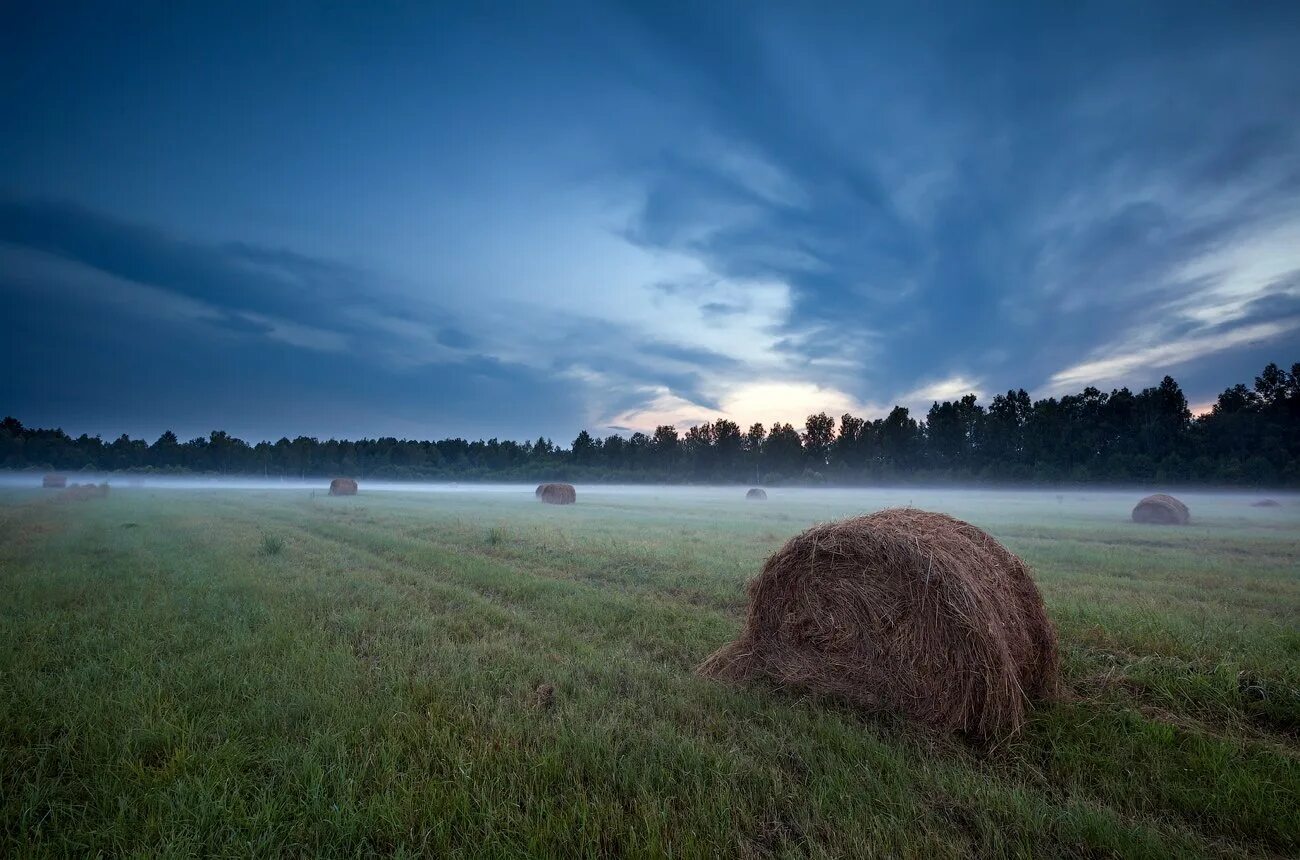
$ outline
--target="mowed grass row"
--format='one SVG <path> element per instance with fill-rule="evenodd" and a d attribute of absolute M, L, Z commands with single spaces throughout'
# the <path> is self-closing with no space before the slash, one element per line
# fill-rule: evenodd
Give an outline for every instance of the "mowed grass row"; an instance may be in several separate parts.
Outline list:
<path fill-rule="evenodd" d="M 774 690 L 725 688 L 694 676 L 694 665 L 739 630 L 746 580 L 782 541 L 814 520 L 879 506 L 872 496 L 801 494 L 750 506 L 722 494 L 586 492 L 572 509 L 541 506 L 523 493 L 364 494 L 336 500 L 290 492 L 115 491 L 108 500 L 59 505 L 32 491 L 0 495 L 0 803 L 5 853 L 444 854 L 452 856 L 964 856 L 968 854 L 1174 856 L 1294 855 L 1300 848 L 1300 540 L 1295 512 L 1217 511 L 1189 529 L 1138 528 L 1098 510 L 1099 504 L 956 496 L 942 507 L 988 528 L 1033 565 L 1062 640 L 1069 696 L 1035 712 L 1023 734 L 990 750 Z"/>

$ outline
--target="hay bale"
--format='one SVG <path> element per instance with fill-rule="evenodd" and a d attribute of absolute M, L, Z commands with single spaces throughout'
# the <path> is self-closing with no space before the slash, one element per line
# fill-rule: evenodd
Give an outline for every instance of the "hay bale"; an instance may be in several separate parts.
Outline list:
<path fill-rule="evenodd" d="M 576 490 L 572 485 L 563 483 L 547 483 L 539 486 L 535 494 L 543 503 L 559 505 L 567 505 L 576 503 Z"/>
<path fill-rule="evenodd" d="M 758 488 L 752 488 L 747 491 L 745 499 L 750 500 L 759 500 L 763 501 L 767 500 L 767 495 L 764 489 Z"/>
<path fill-rule="evenodd" d="M 355 480 L 348 478 L 336 478 L 331 481 L 329 489 L 329 495 L 334 496 L 356 495 L 358 490 L 358 486 Z"/>
<path fill-rule="evenodd" d="M 1143 498 L 1132 511 L 1132 519 L 1135 523 L 1169 525 L 1186 525 L 1189 521 L 1189 511 L 1185 504 L 1173 497 L 1165 494 L 1156 494 Z"/>
<path fill-rule="evenodd" d="M 57 474 L 45 474 L 42 480 L 42 488 L 64 488 L 68 485 L 66 476 Z"/>
<path fill-rule="evenodd" d="M 1282 506 L 1280 502 L 1274 499 L 1266 498 L 1251 503 L 1251 507 L 1264 507 L 1269 508 Z"/>
<path fill-rule="evenodd" d="M 57 496 L 60 501 L 82 501 L 95 498 L 106 498 L 109 491 L 109 483 L 97 484 L 89 483 L 81 484 L 73 483 L 68 485 L 64 491 Z"/>
<path fill-rule="evenodd" d="M 1026 564 L 981 529 L 948 516 L 905 507 L 815 526 L 788 541 L 748 585 L 749 613 L 741 637 L 710 656 L 698 670 L 705 676 L 733 682 L 762 678 L 786 686 L 841 699 L 867 711 L 895 713 L 941 731 L 963 731 L 979 738 L 1012 733 L 1024 722 L 1028 700 L 1050 698 L 1057 693 L 1059 666 L 1055 633 Z"/>

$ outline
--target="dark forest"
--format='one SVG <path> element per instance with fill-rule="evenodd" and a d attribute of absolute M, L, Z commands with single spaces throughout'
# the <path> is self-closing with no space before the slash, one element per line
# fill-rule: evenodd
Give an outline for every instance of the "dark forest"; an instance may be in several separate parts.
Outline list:
<path fill-rule="evenodd" d="M 566 448 L 545 438 L 524 442 L 451 438 L 437 441 L 401 440 L 389 437 L 352 441 L 303 437 L 251 444 L 220 431 L 184 442 L 168 431 L 151 443 L 123 435 L 111 442 L 87 435 L 72 438 L 59 429 L 32 429 L 9 417 L 0 424 L 0 465 L 7 469 L 185 474 L 249 475 L 299 478 L 339 475 L 396 480 L 531 480 L 555 477 L 590 481 L 791 483 L 856 485 L 889 482 L 943 482 L 1123 484 L 1146 483 L 1239 486 L 1300 486 L 1300 362 L 1287 371 L 1270 363 L 1250 385 L 1237 384 L 1221 393 L 1210 412 L 1194 417 L 1179 384 L 1167 375 L 1159 385 L 1136 392 L 1123 388 L 1106 393 L 1090 387 L 1075 395 L 1034 400 L 1023 388 L 997 395 L 985 406 L 974 395 L 934 404 L 921 420 L 898 406 L 882 419 L 810 415 L 802 432 L 787 422 L 743 428 L 725 419 L 684 430 L 662 425 L 653 432 L 595 438 L 583 429 Z"/>

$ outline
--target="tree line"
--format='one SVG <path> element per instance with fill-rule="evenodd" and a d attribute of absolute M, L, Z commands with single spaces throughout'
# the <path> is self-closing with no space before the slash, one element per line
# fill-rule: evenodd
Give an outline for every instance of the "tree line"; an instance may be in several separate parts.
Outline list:
<path fill-rule="evenodd" d="M 935 402 L 921 420 L 899 405 L 883 418 L 810 415 L 801 431 L 787 422 L 743 428 L 725 418 L 688 428 L 661 425 L 654 432 L 594 437 L 583 429 L 566 449 L 543 437 L 533 441 L 443 439 L 438 441 L 401 440 L 390 437 L 352 441 L 303 437 L 251 444 L 219 430 L 184 442 L 169 430 L 152 443 L 124 435 L 110 442 L 84 434 L 73 439 L 61 430 L 26 428 L 14 417 L 0 422 L 0 465 L 7 469 L 270 476 L 301 478 L 339 475 L 395 480 L 542 480 L 863 484 L 891 482 L 1106 483 L 1210 484 L 1248 486 L 1300 486 L 1300 362 L 1287 371 L 1270 363 L 1250 386 L 1238 384 L 1222 392 L 1210 412 L 1194 417 L 1179 384 L 1167 375 L 1159 385 L 1134 392 L 1125 387 L 1106 393 L 1090 386 L 1077 394 L 1033 400 L 1023 388 L 996 395 L 986 407 L 972 394 L 953 401 Z"/>

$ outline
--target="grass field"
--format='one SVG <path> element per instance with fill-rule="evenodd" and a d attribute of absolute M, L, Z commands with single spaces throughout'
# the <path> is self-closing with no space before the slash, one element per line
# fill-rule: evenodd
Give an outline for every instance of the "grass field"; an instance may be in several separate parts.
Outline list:
<path fill-rule="evenodd" d="M 1186 496 L 1196 523 L 1188 528 L 1141 527 L 1126 521 L 1136 494 L 772 490 L 768 503 L 744 503 L 743 490 L 582 489 L 576 507 L 539 506 L 528 488 L 366 493 L 349 499 L 298 491 L 115 489 L 108 499 L 61 504 L 39 490 L 0 490 L 0 854 L 591 856 L 1297 856 L 1300 835 L 1300 502 L 1253 509 L 1244 497 Z M 816 521 L 910 502 L 982 525 L 1031 563 L 1060 634 L 1068 696 L 1036 711 L 1021 735 L 990 749 L 767 688 L 729 689 L 696 677 L 692 668 L 740 629 L 746 580 L 785 539 Z"/>

